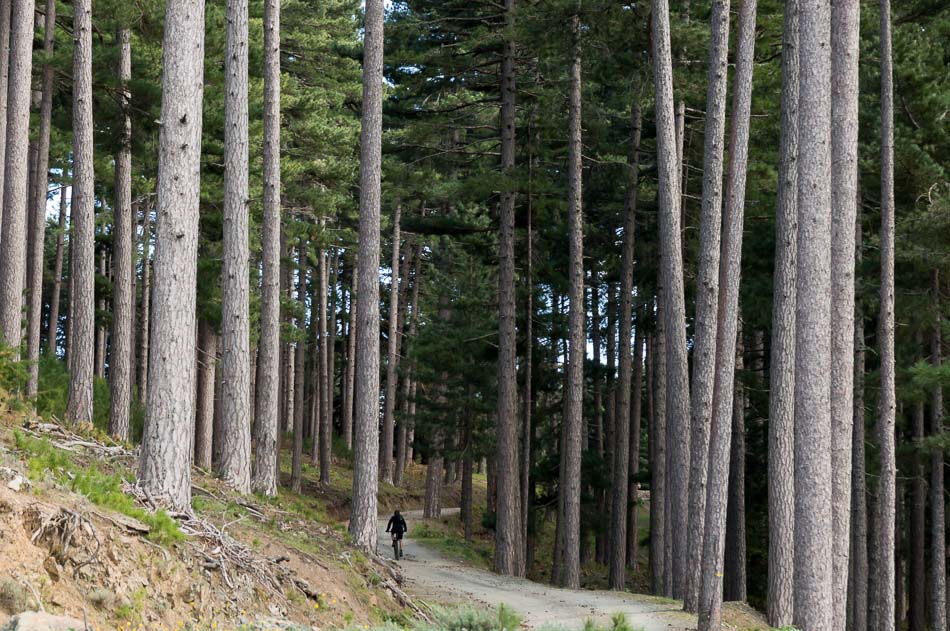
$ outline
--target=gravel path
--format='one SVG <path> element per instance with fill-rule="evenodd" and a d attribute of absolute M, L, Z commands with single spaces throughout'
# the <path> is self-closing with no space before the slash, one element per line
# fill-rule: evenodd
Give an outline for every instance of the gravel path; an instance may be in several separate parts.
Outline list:
<path fill-rule="evenodd" d="M 421 510 L 404 514 L 409 524 L 409 538 L 404 540 L 404 558 L 398 563 L 406 578 L 406 591 L 419 598 L 435 602 L 480 604 L 496 607 L 504 603 L 520 615 L 528 629 L 546 625 L 579 630 L 587 619 L 603 624 L 609 622 L 610 616 L 618 612 L 624 613 L 631 624 L 646 631 L 685 631 L 696 629 L 695 617 L 682 612 L 679 605 L 662 602 L 653 597 L 608 591 L 574 590 L 561 589 L 519 578 L 505 577 L 443 557 L 437 552 L 427 548 L 411 538 L 413 523 L 421 519 Z M 379 522 L 379 554 L 385 558 L 392 558 L 391 538 L 385 532 L 388 516 Z M 442 515 L 456 514 L 459 509 L 446 509 Z"/>

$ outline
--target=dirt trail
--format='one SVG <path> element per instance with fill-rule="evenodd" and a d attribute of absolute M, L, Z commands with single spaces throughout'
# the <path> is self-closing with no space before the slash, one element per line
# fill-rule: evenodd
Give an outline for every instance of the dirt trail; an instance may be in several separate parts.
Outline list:
<path fill-rule="evenodd" d="M 446 602 L 482 604 L 494 607 L 503 604 L 514 609 L 529 628 L 552 625 L 568 629 L 580 629 L 588 618 L 600 623 L 609 621 L 610 616 L 618 612 L 624 613 L 634 628 L 641 628 L 645 631 L 683 631 L 696 629 L 695 617 L 683 613 L 678 605 L 662 602 L 653 597 L 606 591 L 576 591 L 556 588 L 519 578 L 505 577 L 443 557 L 437 552 L 427 548 L 411 538 L 413 523 L 421 519 L 421 510 L 405 513 L 409 526 L 409 537 L 404 542 L 404 558 L 399 564 L 406 577 L 406 588 L 409 593 L 420 598 Z M 388 515 L 379 521 L 379 554 L 385 558 L 392 558 L 391 538 L 385 532 Z M 442 515 L 457 513 L 459 509 L 446 509 Z"/>

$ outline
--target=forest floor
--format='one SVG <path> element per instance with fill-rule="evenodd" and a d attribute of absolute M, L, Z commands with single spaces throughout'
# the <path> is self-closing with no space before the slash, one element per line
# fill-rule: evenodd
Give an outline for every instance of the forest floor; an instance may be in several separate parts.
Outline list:
<path fill-rule="evenodd" d="M 696 629 L 696 617 L 683 612 L 681 602 L 651 596 L 602 590 L 567 590 L 521 578 L 499 576 L 487 570 L 482 562 L 484 555 L 476 552 L 474 556 L 455 552 L 465 547 L 445 543 L 451 538 L 449 525 L 458 513 L 457 509 L 444 509 L 442 520 L 421 521 L 422 511 L 411 511 L 406 515 L 410 531 L 404 542 L 404 557 L 398 564 L 406 579 L 405 588 L 413 597 L 423 600 L 443 603 L 478 604 L 495 608 L 504 605 L 514 611 L 528 628 L 549 627 L 580 629 L 590 620 L 602 628 L 609 628 L 612 616 L 622 612 L 631 627 L 649 631 L 683 631 Z M 744 631 L 768 629 L 762 617 L 740 603 L 728 603 L 725 615 L 728 628 Z M 385 532 L 386 520 L 381 518 L 379 524 L 379 556 L 393 558 L 391 540 Z M 475 550 L 483 548 L 476 539 Z M 414 537 L 415 531 L 422 535 Z"/>
<path fill-rule="evenodd" d="M 75 433 L 21 409 L 0 414 L 0 627 L 8 616 L 35 609 L 88 621 L 91 628 L 125 631 L 205 631 L 346 628 L 358 629 L 393 623 L 406 628 L 420 611 L 399 587 L 402 577 L 394 565 L 358 551 L 349 544 L 345 522 L 339 519 L 350 474 L 342 457 L 330 485 L 319 489 L 317 469 L 305 466 L 305 493 L 297 495 L 282 487 L 280 499 L 235 496 L 210 476 L 195 469 L 193 480 L 193 512 L 187 517 L 155 511 L 148 498 L 137 497 L 128 481 L 134 480 L 137 453 L 92 431 Z M 383 487 L 382 506 L 422 506 L 425 473 L 413 470 L 407 488 Z M 458 501 L 450 491 L 443 501 Z M 0 392 L 0 412 L 5 408 Z"/>

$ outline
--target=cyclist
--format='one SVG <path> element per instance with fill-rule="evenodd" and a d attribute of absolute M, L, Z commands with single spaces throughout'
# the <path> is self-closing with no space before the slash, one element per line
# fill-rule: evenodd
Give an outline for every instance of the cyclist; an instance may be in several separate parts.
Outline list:
<path fill-rule="evenodd" d="M 394 552 L 397 560 L 402 557 L 402 547 L 401 542 L 408 529 L 405 519 L 401 516 L 400 511 L 396 510 L 388 522 L 386 532 L 391 533 L 392 537 Z"/>

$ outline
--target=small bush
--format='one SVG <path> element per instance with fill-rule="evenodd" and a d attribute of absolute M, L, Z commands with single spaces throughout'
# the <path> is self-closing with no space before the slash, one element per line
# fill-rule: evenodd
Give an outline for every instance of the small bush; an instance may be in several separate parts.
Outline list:
<path fill-rule="evenodd" d="M 107 610 L 112 609 L 115 602 L 115 594 L 111 591 L 102 587 L 98 587 L 91 590 L 87 595 L 87 600 L 96 607 L 100 609 Z"/>
<path fill-rule="evenodd" d="M 28 475 L 32 480 L 42 479 L 49 475 L 59 484 L 86 497 L 94 504 L 111 509 L 140 521 L 150 527 L 148 538 L 157 543 L 166 544 L 182 540 L 184 536 L 175 521 L 162 510 L 151 513 L 135 505 L 134 500 L 122 491 L 122 483 L 126 481 L 121 475 L 102 472 L 94 465 L 86 469 L 79 468 L 73 462 L 68 453 L 55 447 L 49 441 L 33 438 L 16 431 L 14 435 L 16 448 L 31 455 L 28 461 Z"/>
<path fill-rule="evenodd" d="M 33 606 L 33 602 L 25 588 L 15 581 L 11 579 L 3 579 L 0 583 L 0 608 L 12 615 L 20 613 L 29 609 Z"/>

